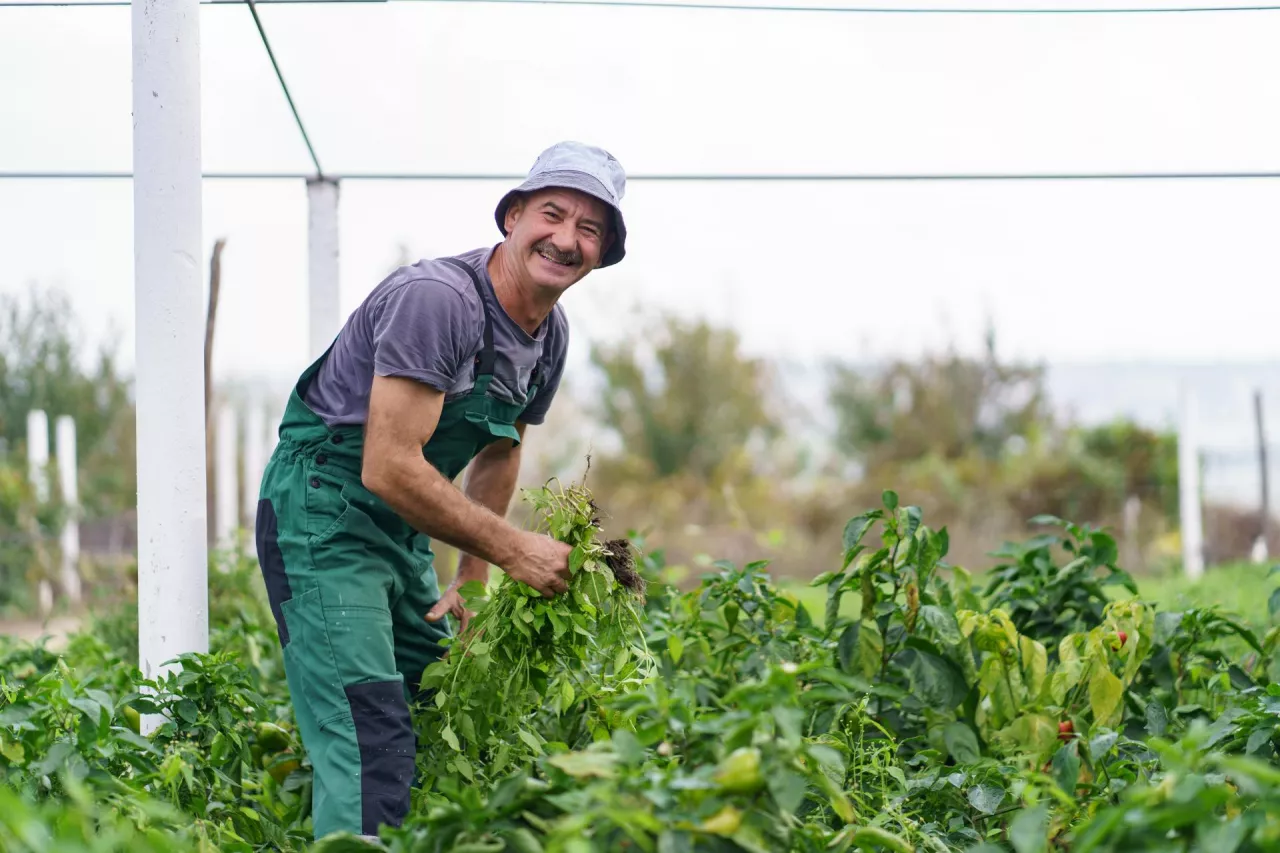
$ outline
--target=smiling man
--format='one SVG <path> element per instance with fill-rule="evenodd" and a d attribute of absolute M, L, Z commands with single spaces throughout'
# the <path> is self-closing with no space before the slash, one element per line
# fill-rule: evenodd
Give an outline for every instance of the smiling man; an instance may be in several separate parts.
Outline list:
<path fill-rule="evenodd" d="M 408 810 L 416 746 L 409 709 L 425 667 L 442 656 L 451 613 L 465 626 L 468 618 L 457 588 L 471 579 L 485 580 L 490 563 L 549 598 L 566 590 L 569 547 L 551 538 L 512 527 L 504 518 L 519 475 L 521 441 L 527 425 L 542 424 L 561 379 L 570 331 L 558 298 L 590 272 L 623 259 L 626 231 L 619 206 L 626 178 L 618 161 L 601 149 L 567 141 L 542 152 L 525 182 L 500 199 L 495 220 L 506 239 L 497 246 L 400 268 L 375 288 L 349 319 L 327 352 L 303 373 L 288 401 L 277 444 L 261 483 L 256 535 L 261 568 L 284 653 L 286 673 L 302 740 L 314 769 L 313 814 L 315 838 L 343 830 L 372 837 L 384 823 L 398 826 Z M 440 594 L 430 540 L 449 542 L 464 554 L 454 581 Z M 470 464 L 463 491 L 452 482 Z"/>

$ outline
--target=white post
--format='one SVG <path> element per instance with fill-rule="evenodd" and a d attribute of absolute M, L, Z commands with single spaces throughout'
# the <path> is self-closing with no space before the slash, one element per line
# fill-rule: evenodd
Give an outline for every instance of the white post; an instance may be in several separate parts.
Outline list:
<path fill-rule="evenodd" d="M 217 495 L 216 517 L 216 542 L 219 547 L 228 548 L 233 546 L 239 526 L 239 515 L 240 497 L 237 479 L 237 460 L 236 411 L 230 404 L 224 404 L 219 408 L 215 439 L 216 443 L 215 471 Z"/>
<path fill-rule="evenodd" d="M 49 485 L 47 475 L 47 467 L 49 459 L 49 439 L 47 414 L 42 410 L 30 410 L 27 417 L 28 474 L 37 502 L 42 504 L 49 500 Z M 53 605 L 53 591 L 51 583 L 43 577 L 38 583 L 38 604 L 41 615 L 46 616 L 51 612 Z"/>
<path fill-rule="evenodd" d="M 250 528 L 254 527 L 257 511 L 257 503 L 262 475 L 266 465 L 265 443 L 266 437 L 266 420 L 262 403 L 255 401 L 250 404 L 246 413 L 244 455 L 244 478 L 242 503 L 244 516 L 248 521 Z"/>
<path fill-rule="evenodd" d="M 309 265 L 309 361 L 320 357 L 330 345 L 340 329 L 338 210 L 339 187 L 337 181 L 326 178 L 312 178 L 307 181 L 309 216 L 308 241 Z"/>
<path fill-rule="evenodd" d="M 165 663 L 182 653 L 208 651 L 207 526 L 203 381 L 204 296 L 201 269 L 202 223 L 199 0 L 134 0 L 131 7 L 133 74 L 133 135 L 136 365 L 139 666 L 145 678 L 158 678 L 178 667 Z M 143 721 L 147 733 L 161 721 L 148 718 Z"/>
<path fill-rule="evenodd" d="M 1196 434 L 1196 403 L 1194 393 L 1189 385 L 1184 385 L 1181 392 L 1180 419 L 1178 438 L 1178 464 L 1180 507 L 1180 521 L 1184 572 L 1188 578 L 1197 579 L 1203 575 L 1204 568 L 1202 516 L 1199 473 L 1199 451 Z"/>
<path fill-rule="evenodd" d="M 61 496 L 67 513 L 61 532 L 61 581 L 62 589 L 73 604 L 79 604 L 82 597 L 81 583 L 78 570 L 80 553 L 77 449 L 75 421 L 71 416 L 63 415 L 56 418 L 56 455 Z"/>

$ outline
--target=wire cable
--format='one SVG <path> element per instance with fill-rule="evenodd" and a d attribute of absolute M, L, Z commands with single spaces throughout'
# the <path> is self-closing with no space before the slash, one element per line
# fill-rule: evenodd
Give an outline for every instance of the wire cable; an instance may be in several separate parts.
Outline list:
<path fill-rule="evenodd" d="M 663 2 L 659 0 L 387 0 L 393 2 L 444 3 L 466 4 L 475 3 L 512 5 L 567 6 L 610 6 L 653 9 L 670 8 L 698 10 L 824 13 L 837 13 L 879 15 L 1077 15 L 1106 14 L 1110 15 L 1280 11 L 1280 6 L 1212 6 L 1100 8 L 949 8 L 804 6 L 780 5 L 724 4 L 678 0 Z"/>
<path fill-rule="evenodd" d="M 1034 8 L 971 8 L 759 5 L 746 4 L 648 0 L 255 0 L 259 3 L 275 6 L 354 3 L 361 4 L 397 2 L 561 6 L 574 6 L 731 11 L 830 13 L 881 15 L 1117 15 L 1270 12 L 1280 11 L 1280 5 L 1186 6 L 1106 8 L 1102 7 Z M 82 7 L 119 7 L 132 5 L 130 0 L 51 0 L 45 3 L 38 0 L 0 0 L 0 7 L 49 8 Z M 239 5 L 243 0 L 200 0 L 200 5 L 219 6 Z"/>
<path fill-rule="evenodd" d="M 258 14 L 254 0 L 245 0 L 251 13 L 258 31 L 297 124 L 316 170 L 316 176 L 323 178 L 324 174 L 314 148 L 284 78 Z"/>
<path fill-rule="evenodd" d="M 628 175 L 628 182 L 771 182 L 775 183 L 876 182 L 1006 182 L 1029 181 L 1061 182 L 1067 181 L 1254 180 L 1280 179 L 1280 171 L 1219 171 L 1215 172 L 1113 172 L 1079 173 L 854 173 L 835 174 L 733 173 L 717 174 L 641 173 Z M 411 172 L 395 173 L 349 172 L 326 175 L 328 179 L 338 181 L 523 181 L 527 175 L 512 173 L 441 173 Z M 34 172 L 0 171 L 0 180 L 129 180 L 133 173 L 98 171 Z M 207 172 L 202 177 L 208 180 L 305 180 L 314 176 L 293 172 Z"/>

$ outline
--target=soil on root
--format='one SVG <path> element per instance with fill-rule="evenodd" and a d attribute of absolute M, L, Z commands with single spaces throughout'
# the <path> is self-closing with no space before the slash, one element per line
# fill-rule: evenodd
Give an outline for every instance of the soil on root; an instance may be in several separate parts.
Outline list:
<path fill-rule="evenodd" d="M 645 582 L 636 570 L 634 553 L 630 541 L 625 538 L 607 540 L 604 544 L 607 551 L 605 561 L 614 574 L 616 580 L 625 587 L 643 598 L 645 591 Z"/>

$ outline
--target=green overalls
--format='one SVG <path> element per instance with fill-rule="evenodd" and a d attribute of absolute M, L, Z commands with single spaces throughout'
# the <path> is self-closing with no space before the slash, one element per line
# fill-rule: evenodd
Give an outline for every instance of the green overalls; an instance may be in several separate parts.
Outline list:
<path fill-rule="evenodd" d="M 285 668 L 301 738 L 314 769 L 313 824 L 315 838 L 339 831 L 376 836 L 380 824 L 399 825 L 408 812 L 416 746 L 408 705 L 418 694 L 423 670 L 445 651 L 439 642 L 450 634 L 446 620 L 428 623 L 424 616 L 440 597 L 429 538 L 413 528 L 361 484 L 362 426 L 330 428 L 304 403 L 305 392 L 328 352 L 304 371 L 290 396 L 279 430 L 279 442 L 265 470 L 259 496 L 256 531 L 259 560 L 283 651 Z M 453 480 L 484 446 L 501 438 L 519 442 L 515 421 L 537 393 L 536 376 L 523 403 L 509 404 L 488 394 L 496 358 L 490 310 L 477 274 L 463 262 L 444 259 L 469 273 L 485 311 L 483 347 L 476 361 L 474 389 L 468 394 L 445 402 L 439 423 L 422 453 L 446 478 Z"/>

